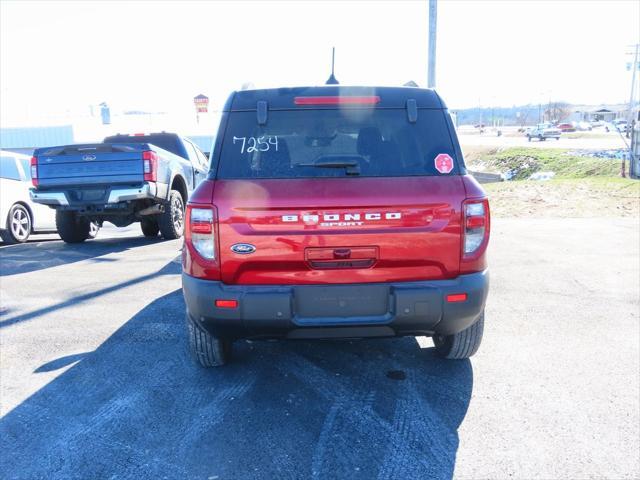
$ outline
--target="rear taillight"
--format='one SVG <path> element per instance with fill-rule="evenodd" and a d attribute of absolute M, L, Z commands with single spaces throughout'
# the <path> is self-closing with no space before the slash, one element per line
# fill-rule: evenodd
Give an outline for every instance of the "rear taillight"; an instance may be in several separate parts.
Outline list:
<path fill-rule="evenodd" d="M 489 209 L 488 202 L 485 198 L 484 200 L 468 200 L 463 203 L 463 226 L 464 230 L 463 251 L 463 258 L 472 258 L 478 256 L 484 251 L 488 242 L 489 232 Z"/>
<path fill-rule="evenodd" d="M 216 260 L 216 244 L 214 224 L 215 218 L 213 208 L 203 207 L 187 206 L 187 218 L 186 241 L 189 242 L 198 255 L 207 260 Z"/>
<path fill-rule="evenodd" d="M 30 173 L 33 187 L 38 187 L 39 181 L 38 176 L 38 172 L 37 157 L 33 156 L 30 161 Z"/>
<path fill-rule="evenodd" d="M 158 159 L 157 153 L 153 151 L 142 151 L 144 180 L 153 182 L 157 181 L 157 177 Z"/>

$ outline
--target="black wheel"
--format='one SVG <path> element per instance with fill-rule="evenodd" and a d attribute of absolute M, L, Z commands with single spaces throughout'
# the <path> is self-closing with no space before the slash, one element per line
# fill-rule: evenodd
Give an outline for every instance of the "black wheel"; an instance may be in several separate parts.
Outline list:
<path fill-rule="evenodd" d="M 91 228 L 89 220 L 78 216 L 74 211 L 66 211 L 56 210 L 56 225 L 58 233 L 65 243 L 80 243 L 89 238 Z"/>
<path fill-rule="evenodd" d="M 142 231 L 145 237 L 157 237 L 160 229 L 157 220 L 154 218 L 150 218 L 142 218 L 140 223 Z"/>
<path fill-rule="evenodd" d="M 189 348 L 191 353 L 200 365 L 204 367 L 213 367 L 225 365 L 230 359 L 232 347 L 232 342 L 228 340 L 219 338 L 212 335 L 204 329 L 186 313 L 186 319 L 189 342 Z"/>
<path fill-rule="evenodd" d="M 168 240 L 177 239 L 182 237 L 184 229 L 184 201 L 181 194 L 177 190 L 172 190 L 170 194 L 169 203 L 166 207 L 164 212 L 158 218 L 159 229 L 163 237 Z"/>
<path fill-rule="evenodd" d="M 531 136 L 529 135 L 527 135 L 527 138 L 528 142 L 531 142 Z"/>
<path fill-rule="evenodd" d="M 32 230 L 32 220 L 29 212 L 24 205 L 19 204 L 15 204 L 11 207 L 6 223 L 6 230 L 0 230 L 0 236 L 5 243 L 15 244 L 16 243 L 25 243 L 28 239 Z"/>
<path fill-rule="evenodd" d="M 434 335 L 433 339 L 438 355 L 447 359 L 465 359 L 470 357 L 477 352 L 482 340 L 484 324 L 484 311 L 478 320 L 471 326 L 459 333 L 445 336 L 441 335 Z"/>
<path fill-rule="evenodd" d="M 544 137 L 540 136 L 538 136 L 539 141 L 544 141 L 545 139 Z"/>

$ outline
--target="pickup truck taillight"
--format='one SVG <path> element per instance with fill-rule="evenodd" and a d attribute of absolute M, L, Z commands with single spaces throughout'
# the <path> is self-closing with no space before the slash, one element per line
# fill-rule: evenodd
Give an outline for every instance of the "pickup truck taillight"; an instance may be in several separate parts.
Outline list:
<path fill-rule="evenodd" d="M 490 230 L 490 216 L 488 199 L 471 199 L 463 202 L 463 227 L 462 260 L 461 271 L 464 273 L 483 270 L 486 266 L 486 261 L 484 257 L 488 243 Z"/>
<path fill-rule="evenodd" d="M 213 208 L 207 207 L 187 206 L 187 219 L 185 237 L 186 242 L 190 244 L 199 256 L 206 260 L 211 261 L 216 260 L 215 218 L 215 214 Z"/>
<path fill-rule="evenodd" d="M 33 187 L 38 187 L 39 182 L 38 177 L 38 172 L 37 157 L 33 156 L 30 161 L 30 173 Z"/>
<path fill-rule="evenodd" d="M 144 180 L 153 182 L 157 181 L 157 177 L 158 159 L 157 153 L 153 151 L 143 151 L 142 154 L 143 162 L 143 166 Z"/>

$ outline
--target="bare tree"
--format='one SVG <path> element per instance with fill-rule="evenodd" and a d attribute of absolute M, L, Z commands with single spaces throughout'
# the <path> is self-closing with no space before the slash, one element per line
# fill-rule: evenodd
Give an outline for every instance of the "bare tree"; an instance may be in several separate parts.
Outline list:
<path fill-rule="evenodd" d="M 571 115 L 572 111 L 571 105 L 565 102 L 550 102 L 547 108 L 544 113 L 547 119 L 552 122 L 560 122 L 565 119 Z"/>

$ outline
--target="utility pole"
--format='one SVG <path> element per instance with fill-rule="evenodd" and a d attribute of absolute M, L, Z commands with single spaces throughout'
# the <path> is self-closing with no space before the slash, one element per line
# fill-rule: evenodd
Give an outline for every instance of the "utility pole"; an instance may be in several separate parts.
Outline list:
<path fill-rule="evenodd" d="M 632 76 L 630 96 L 628 110 L 628 125 L 631 126 L 633 119 L 633 110 L 635 94 L 636 74 L 639 67 L 639 53 L 640 43 L 635 45 L 634 59 L 631 64 L 632 72 Z M 629 130 L 627 133 L 627 139 L 629 136 Z"/>
<path fill-rule="evenodd" d="M 428 50 L 428 88 L 435 88 L 436 84 L 436 36 L 437 28 L 437 0 L 429 0 L 429 27 Z"/>

